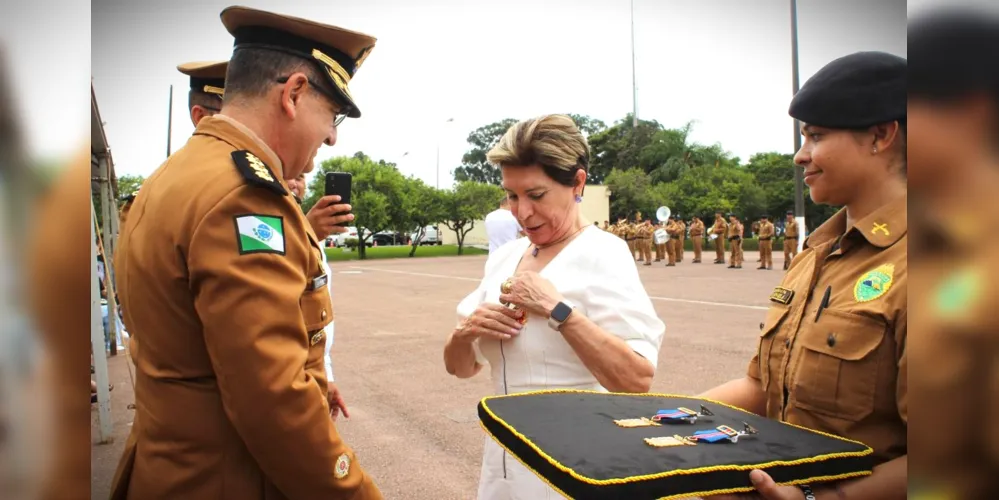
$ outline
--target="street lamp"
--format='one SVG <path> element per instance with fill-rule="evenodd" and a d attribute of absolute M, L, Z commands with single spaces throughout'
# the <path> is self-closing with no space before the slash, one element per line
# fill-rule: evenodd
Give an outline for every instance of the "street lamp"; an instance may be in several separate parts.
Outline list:
<path fill-rule="evenodd" d="M 437 151 L 436 174 L 436 188 L 440 189 L 439 181 L 440 165 L 440 130 L 437 137 Z M 448 118 L 443 124 L 449 123 L 455 120 L 452 118 Z"/>

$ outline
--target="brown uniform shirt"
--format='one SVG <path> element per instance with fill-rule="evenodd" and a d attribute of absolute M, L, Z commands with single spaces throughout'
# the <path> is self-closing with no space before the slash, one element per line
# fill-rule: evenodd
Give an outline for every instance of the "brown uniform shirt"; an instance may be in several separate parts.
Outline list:
<path fill-rule="evenodd" d="M 748 366 L 749 377 L 759 380 L 766 395 L 766 410 L 769 417 L 866 443 L 873 449 L 877 464 L 907 454 L 907 362 L 905 347 L 907 327 L 907 197 L 902 196 L 847 229 L 844 208 L 812 234 L 771 298 L 772 304 L 762 328 L 758 352 Z M 816 314 L 827 288 L 831 289 L 828 304 L 816 321 Z"/>
<path fill-rule="evenodd" d="M 736 223 L 728 225 L 727 238 L 731 239 L 735 237 L 742 238 L 744 228 L 741 222 L 736 222 Z"/>
<path fill-rule="evenodd" d="M 727 222 L 723 220 L 716 219 L 712 227 L 712 233 L 717 234 L 719 238 L 726 238 L 728 232 L 729 226 Z"/>
<path fill-rule="evenodd" d="M 696 221 L 691 224 L 690 233 L 691 237 L 703 236 L 705 232 L 705 226 L 703 221 Z"/>
<path fill-rule="evenodd" d="M 759 231 L 759 239 L 772 238 L 775 234 L 775 228 L 773 224 L 769 222 L 765 222 L 760 224 Z"/>
<path fill-rule="evenodd" d="M 682 221 L 678 221 L 677 224 L 677 236 L 682 239 L 685 238 L 686 234 L 686 230 L 687 228 L 686 223 Z"/>
<path fill-rule="evenodd" d="M 785 238 L 798 238 L 798 227 L 796 222 L 792 221 L 785 224 Z"/>
<path fill-rule="evenodd" d="M 322 280 L 321 251 L 314 232 L 282 179 L 282 165 L 276 155 L 248 129 L 228 117 L 216 116 L 203 119 L 185 146 L 171 156 L 145 183 L 123 227 L 116 259 L 118 289 L 129 330 L 140 348 L 132 351 L 136 366 L 135 393 L 135 421 L 114 482 L 113 498 L 146 499 L 170 498 L 250 500 L 296 498 L 382 498 L 339 435 L 329 413 L 322 329 L 334 318 L 328 289 Z"/>
<path fill-rule="evenodd" d="M 999 210 L 992 201 L 999 187 L 999 174 L 988 178 L 978 178 L 964 186 L 951 199 L 914 203 L 913 210 L 921 210 L 923 214 L 914 214 L 910 242 L 911 282 L 909 302 L 913 307 L 913 336 L 908 346 L 908 355 L 914 366 L 925 367 L 909 373 L 911 420 L 909 467 L 913 475 L 945 486 L 956 485 L 953 498 L 992 498 L 999 487 L 999 430 L 994 424 L 999 418 L 999 316 L 995 312 L 999 303 L 999 263 L 993 255 L 999 236 L 993 229 L 999 227 Z"/>

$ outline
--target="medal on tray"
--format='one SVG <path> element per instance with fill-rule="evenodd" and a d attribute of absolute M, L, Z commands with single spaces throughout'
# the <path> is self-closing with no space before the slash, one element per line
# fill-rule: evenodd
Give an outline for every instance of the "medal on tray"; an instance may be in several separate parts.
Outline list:
<path fill-rule="evenodd" d="M 513 283 L 512 282 L 512 278 L 505 280 L 501 285 L 500 290 L 502 294 L 509 294 L 512 290 Z M 517 306 L 511 303 L 501 300 L 501 304 L 511 310 L 520 310 Z M 526 324 L 527 320 L 527 315 L 525 312 L 519 320 L 521 324 Z"/>

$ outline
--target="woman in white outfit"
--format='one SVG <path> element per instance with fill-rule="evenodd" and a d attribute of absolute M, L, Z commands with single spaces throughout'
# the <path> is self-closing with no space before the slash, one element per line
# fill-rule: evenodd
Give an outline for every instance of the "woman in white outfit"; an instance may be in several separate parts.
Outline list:
<path fill-rule="evenodd" d="M 563 115 L 552 115 L 520 122 L 509 129 L 487 158 L 500 167 L 511 210 L 528 236 L 505 244 L 489 256 L 482 281 L 457 307 L 459 322 L 444 346 L 444 362 L 449 373 L 463 379 L 476 375 L 485 364 L 489 365 L 496 395 L 556 388 L 622 392 L 648 392 L 655 372 L 664 325 L 656 315 L 625 242 L 583 220 L 580 209 L 589 161 L 588 145 L 571 119 Z M 486 439 L 478 493 L 479 500 L 540 500 L 561 496 L 490 439 Z"/>

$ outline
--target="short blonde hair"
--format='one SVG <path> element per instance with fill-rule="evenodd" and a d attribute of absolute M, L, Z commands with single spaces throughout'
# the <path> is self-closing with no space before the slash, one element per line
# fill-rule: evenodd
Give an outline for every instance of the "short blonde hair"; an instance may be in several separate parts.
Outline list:
<path fill-rule="evenodd" d="M 548 176 L 563 185 L 577 186 L 576 174 L 579 170 L 588 171 L 589 148 L 585 139 L 572 119 L 567 115 L 554 114 L 522 121 L 510 127 L 495 147 L 488 152 L 487 160 L 498 167 L 521 167 L 535 165 L 540 165 Z"/>

